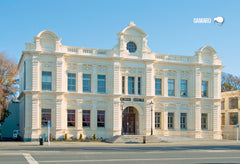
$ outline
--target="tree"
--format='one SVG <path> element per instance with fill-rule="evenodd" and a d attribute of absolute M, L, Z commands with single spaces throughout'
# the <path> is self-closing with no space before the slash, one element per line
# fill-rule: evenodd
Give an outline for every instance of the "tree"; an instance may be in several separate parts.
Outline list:
<path fill-rule="evenodd" d="M 13 60 L 9 59 L 7 55 L 4 53 L 0 53 L 0 122 L 1 124 L 8 115 L 8 105 L 9 101 L 13 98 L 14 95 L 17 90 L 16 83 L 17 83 L 17 79 L 16 78 L 18 73 L 17 69 L 17 65 Z"/>
<path fill-rule="evenodd" d="M 223 92 L 227 91 L 240 90 L 240 77 L 236 76 L 233 75 L 228 73 L 222 72 L 222 74 L 221 81 L 222 79 L 221 86 L 221 91 Z"/>

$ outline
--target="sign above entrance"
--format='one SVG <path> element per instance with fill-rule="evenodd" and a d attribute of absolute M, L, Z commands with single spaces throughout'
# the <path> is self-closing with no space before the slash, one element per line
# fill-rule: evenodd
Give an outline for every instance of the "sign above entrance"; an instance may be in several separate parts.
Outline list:
<path fill-rule="evenodd" d="M 133 100 L 133 101 L 138 102 L 144 102 L 144 99 L 142 98 L 133 98 Z M 120 101 L 131 101 L 132 99 L 130 98 L 120 98 Z"/>
<path fill-rule="evenodd" d="M 134 98 L 133 101 L 144 102 L 144 99 L 142 98 Z"/>
<path fill-rule="evenodd" d="M 120 101 L 131 101 L 131 98 L 120 98 Z"/>

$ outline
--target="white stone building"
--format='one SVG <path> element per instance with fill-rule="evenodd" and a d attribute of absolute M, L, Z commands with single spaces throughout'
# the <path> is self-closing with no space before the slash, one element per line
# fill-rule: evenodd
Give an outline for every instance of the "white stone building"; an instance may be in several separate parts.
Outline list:
<path fill-rule="evenodd" d="M 37 140 L 41 134 L 47 134 L 47 122 L 51 121 L 51 133 L 55 139 L 64 138 L 64 134 L 68 134 L 69 138 L 79 138 L 80 134 L 84 137 L 90 137 L 95 134 L 99 137 L 108 138 L 118 135 L 149 135 L 170 136 L 175 135 L 199 138 L 208 138 L 221 139 L 221 81 L 221 59 L 216 57 L 216 52 L 212 47 L 206 46 L 197 51 L 194 56 L 182 56 L 153 53 L 147 45 L 146 33 L 132 22 L 125 29 L 117 34 L 118 38 L 116 46 L 112 49 L 100 49 L 64 46 L 60 43 L 61 39 L 54 33 L 50 31 L 42 31 L 35 37 L 33 43 L 26 43 L 26 48 L 23 52 L 18 66 L 20 78 L 20 134 L 26 140 Z"/>

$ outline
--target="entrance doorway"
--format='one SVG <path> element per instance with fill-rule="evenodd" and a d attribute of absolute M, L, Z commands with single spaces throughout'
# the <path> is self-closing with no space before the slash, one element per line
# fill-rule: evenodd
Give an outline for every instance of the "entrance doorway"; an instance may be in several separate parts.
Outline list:
<path fill-rule="evenodd" d="M 133 107 L 128 107 L 123 111 L 122 116 L 122 135 L 135 135 L 137 133 L 138 119 L 137 110 Z"/>

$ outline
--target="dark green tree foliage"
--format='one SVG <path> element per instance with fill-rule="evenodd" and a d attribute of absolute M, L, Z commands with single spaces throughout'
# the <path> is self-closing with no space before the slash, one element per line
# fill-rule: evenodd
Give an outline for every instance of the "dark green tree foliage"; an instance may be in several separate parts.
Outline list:
<path fill-rule="evenodd" d="M 10 59 L 8 57 L 5 53 L 0 53 L 0 123 L 4 121 L 4 120 L 8 115 L 8 104 L 9 102 L 15 94 L 17 90 L 17 89 L 16 85 L 17 81 L 16 77 L 18 73 L 17 68 L 17 64 Z"/>
<path fill-rule="evenodd" d="M 222 71 L 221 84 L 221 91 L 224 92 L 228 91 L 239 90 L 240 88 L 240 78 L 239 76 L 235 76 L 231 74 L 223 72 Z"/>

